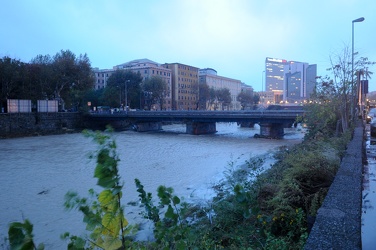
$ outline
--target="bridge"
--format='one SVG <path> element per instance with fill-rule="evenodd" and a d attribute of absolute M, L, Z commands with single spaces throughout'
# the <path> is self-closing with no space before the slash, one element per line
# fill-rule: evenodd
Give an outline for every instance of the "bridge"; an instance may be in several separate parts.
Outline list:
<path fill-rule="evenodd" d="M 216 133 L 216 122 L 236 122 L 242 124 L 253 124 L 258 123 L 260 126 L 260 136 L 271 138 L 282 138 L 284 133 L 283 129 L 286 127 L 291 127 L 298 117 L 304 115 L 303 109 L 290 110 L 258 110 L 236 111 L 199 111 L 195 110 L 189 111 L 131 111 L 91 113 L 85 116 L 88 122 L 103 126 L 109 124 L 116 128 L 123 122 L 133 125 L 139 132 L 159 130 L 162 128 L 162 122 L 182 122 L 186 124 L 186 132 L 194 135 Z"/>

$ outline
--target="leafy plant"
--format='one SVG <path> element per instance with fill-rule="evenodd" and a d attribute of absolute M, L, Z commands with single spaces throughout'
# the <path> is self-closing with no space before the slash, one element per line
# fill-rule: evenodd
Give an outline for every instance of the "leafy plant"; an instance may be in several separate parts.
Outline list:
<path fill-rule="evenodd" d="M 159 198 L 159 206 L 157 207 L 153 205 L 152 197 L 152 193 L 146 193 L 143 186 L 139 180 L 135 178 L 135 180 L 141 203 L 145 208 L 145 213 L 143 213 L 144 217 L 150 220 L 154 223 L 154 234 L 158 247 L 162 247 L 164 249 L 186 249 L 195 245 L 195 239 L 198 239 L 192 233 L 192 231 L 186 216 L 190 206 L 186 203 L 182 203 L 180 198 L 173 194 L 173 190 L 171 187 L 159 186 L 157 190 L 157 194 Z M 165 214 L 162 218 L 158 215 L 161 211 Z"/>
<path fill-rule="evenodd" d="M 98 179 L 97 184 L 104 189 L 98 194 L 91 189 L 89 193 L 93 201 L 90 201 L 86 198 L 81 198 L 74 192 L 68 192 L 65 197 L 66 200 L 65 205 L 67 209 L 77 208 L 85 215 L 83 220 L 86 224 L 86 230 L 91 231 L 90 238 L 86 240 L 89 242 L 89 249 L 96 247 L 104 249 L 114 249 L 125 248 L 127 241 L 126 236 L 131 233 L 132 228 L 124 216 L 124 208 L 121 204 L 122 192 L 123 185 L 120 181 L 120 176 L 118 172 L 118 166 L 119 159 L 116 152 L 116 143 L 109 135 L 98 132 L 90 132 L 86 131 L 85 135 L 93 138 L 95 142 L 99 145 L 99 150 L 91 158 L 96 158 L 97 164 L 94 173 L 94 177 Z M 70 239 L 69 249 L 83 249 L 83 238 L 72 236 L 67 233 L 62 237 Z"/>
<path fill-rule="evenodd" d="M 8 232 L 10 248 L 12 250 L 20 249 L 21 250 L 42 250 L 44 249 L 44 245 L 42 243 L 37 246 L 35 244 L 33 240 L 33 226 L 27 218 L 24 222 L 25 223 L 18 222 L 14 222 L 10 224 Z"/>

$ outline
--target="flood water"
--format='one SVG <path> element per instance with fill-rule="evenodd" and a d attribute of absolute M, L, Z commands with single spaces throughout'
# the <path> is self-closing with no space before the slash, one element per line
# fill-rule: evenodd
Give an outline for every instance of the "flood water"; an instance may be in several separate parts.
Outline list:
<path fill-rule="evenodd" d="M 269 153 L 284 145 L 289 145 L 301 142 L 304 134 L 300 128 L 293 128 L 285 129 L 286 136 L 281 140 L 257 139 L 253 138 L 254 133 L 260 133 L 258 128 L 241 128 L 233 123 L 219 123 L 217 127 L 218 133 L 211 135 L 202 135 L 198 136 L 185 134 L 185 126 L 177 124 L 163 127 L 163 132 L 153 133 L 139 133 L 131 131 L 115 132 L 114 137 L 117 143 L 120 160 L 119 169 L 125 188 L 122 201 L 125 205 L 126 217 L 132 224 L 140 219 L 136 208 L 128 203 L 132 201 L 139 202 L 134 181 L 135 177 L 140 179 L 146 191 L 154 193 L 159 185 L 165 185 L 174 188 L 175 194 L 188 200 L 203 201 L 210 198 L 213 193 L 211 187 L 221 179 L 230 162 L 240 165 L 251 157 Z M 9 223 L 15 221 L 22 221 L 27 218 L 34 224 L 34 239 L 37 244 L 43 242 L 46 249 L 66 249 L 67 243 L 60 239 L 61 234 L 68 231 L 72 234 L 80 235 L 85 231 L 81 213 L 74 211 L 66 211 L 63 206 L 65 194 L 69 191 L 77 191 L 81 197 L 88 197 L 88 190 L 95 187 L 96 181 L 93 177 L 95 162 L 88 159 L 88 154 L 97 148 L 90 138 L 86 138 L 81 134 L 68 134 L 47 136 L 9 139 L 0 140 L 0 247 L 7 232 Z"/>

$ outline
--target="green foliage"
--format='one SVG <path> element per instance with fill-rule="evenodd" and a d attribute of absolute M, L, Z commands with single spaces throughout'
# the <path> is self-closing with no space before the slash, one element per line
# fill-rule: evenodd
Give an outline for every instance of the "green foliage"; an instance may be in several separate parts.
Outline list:
<path fill-rule="evenodd" d="M 152 77 L 145 80 L 142 85 L 142 90 L 145 92 L 150 93 L 150 101 L 145 102 L 148 106 L 149 111 L 151 109 L 151 105 L 156 104 L 158 105 L 160 110 L 164 109 L 163 108 L 163 104 L 164 100 L 166 97 L 166 93 L 168 93 L 167 89 L 168 87 L 166 83 L 162 77 L 158 76 L 152 76 Z"/>
<path fill-rule="evenodd" d="M 304 121 L 308 128 L 308 130 L 305 135 L 306 139 L 321 139 L 331 137 L 336 134 L 337 126 L 337 122 L 340 118 L 339 113 L 332 111 L 339 110 L 334 104 L 334 102 L 322 102 L 320 103 L 308 104 L 304 106 L 304 109 L 310 114 L 305 116 Z"/>
<path fill-rule="evenodd" d="M 75 192 L 68 192 L 65 197 L 66 200 L 65 205 L 67 209 L 77 208 L 85 215 L 83 220 L 86 224 L 86 229 L 91 232 L 89 242 L 89 248 L 99 247 L 103 249 L 118 249 L 126 246 L 126 236 L 131 233 L 132 227 L 128 225 L 128 222 L 124 216 L 124 208 L 121 204 L 122 190 L 123 186 L 120 182 L 120 177 L 118 171 L 118 166 L 119 159 L 116 152 L 116 143 L 109 135 L 100 133 L 85 132 L 87 136 L 92 137 L 99 146 L 99 150 L 92 157 L 97 159 L 97 164 L 94 173 L 94 177 L 98 179 L 97 185 L 105 189 L 98 194 L 91 190 L 88 191 L 93 201 L 90 201 L 86 198 L 80 198 Z M 82 249 L 84 239 L 79 237 L 67 235 L 64 237 L 70 239 L 69 249 Z"/>
<path fill-rule="evenodd" d="M 116 70 L 108 79 L 103 95 L 101 99 L 104 103 L 103 104 L 113 107 L 128 106 L 134 108 L 139 107 L 141 90 L 141 86 L 142 78 L 140 73 L 135 73 L 129 70 Z"/>
<path fill-rule="evenodd" d="M 244 91 L 243 91 L 239 93 L 237 97 L 237 101 L 239 101 L 242 108 L 243 109 L 249 108 L 253 106 L 253 104 L 257 103 L 259 101 L 255 102 L 254 102 L 255 100 L 254 95 L 248 92 Z"/>
<path fill-rule="evenodd" d="M 94 84 L 94 76 L 92 72 L 90 61 L 86 54 L 77 56 L 69 50 L 61 50 L 52 57 L 48 55 L 39 55 L 32 59 L 30 63 L 24 63 L 18 60 L 7 57 L 0 58 L 0 108 L 7 99 L 30 99 L 34 102 L 43 99 L 59 99 L 63 109 L 65 104 L 69 107 L 83 106 L 83 97 L 87 91 L 92 89 Z"/>
<path fill-rule="evenodd" d="M 199 105 L 199 109 L 202 110 L 206 110 L 208 109 L 207 105 L 210 100 L 210 89 L 207 83 L 199 83 L 199 101 L 198 99 Z"/>
<path fill-rule="evenodd" d="M 27 219 L 23 222 L 25 223 L 15 222 L 10 224 L 8 232 L 8 238 L 10 245 L 10 249 L 13 250 L 32 250 L 36 249 L 39 250 L 43 250 L 45 245 L 41 244 L 40 244 L 36 247 L 34 242 L 33 239 L 33 226 Z"/>
<path fill-rule="evenodd" d="M 180 198 L 173 194 L 173 190 L 171 187 L 159 186 L 157 190 L 157 194 L 159 198 L 159 206 L 157 207 L 153 205 L 151 193 L 146 193 L 141 183 L 137 178 L 135 180 L 141 203 L 145 208 L 145 213 L 143 213 L 144 217 L 150 220 L 154 223 L 154 234 L 158 248 L 167 249 L 188 249 L 195 246 L 197 237 L 194 234 L 187 220 L 187 212 L 190 206 L 186 203 L 181 203 Z M 164 212 L 163 218 L 158 217 L 161 210 Z"/>

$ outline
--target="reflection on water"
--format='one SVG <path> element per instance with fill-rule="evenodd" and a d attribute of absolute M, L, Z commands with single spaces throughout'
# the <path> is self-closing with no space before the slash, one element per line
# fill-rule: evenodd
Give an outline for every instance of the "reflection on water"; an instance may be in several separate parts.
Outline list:
<path fill-rule="evenodd" d="M 3 238 L 7 233 L 8 224 L 13 221 L 21 221 L 27 217 L 34 225 L 34 233 L 36 242 L 45 244 L 47 249 L 66 249 L 66 243 L 59 239 L 59 235 L 67 231 L 73 234 L 80 235 L 84 230 L 81 214 L 75 211 L 68 212 L 63 209 L 64 196 L 68 190 L 77 191 L 82 197 L 87 197 L 87 190 L 95 186 L 96 181 L 93 177 L 94 162 L 88 160 L 88 154 L 97 148 L 90 138 L 86 138 L 79 134 L 68 134 L 0 140 L 0 181 L 2 188 L 0 195 L 0 237 Z M 218 133 L 211 135 L 202 135 L 198 136 L 185 134 L 185 125 L 174 125 L 164 126 L 162 132 L 156 133 L 138 133 L 131 131 L 118 132 L 114 134 L 118 147 L 118 152 L 121 160 L 119 165 L 120 173 L 125 184 L 123 205 L 133 201 L 139 201 L 134 183 L 135 178 L 140 179 L 146 191 L 154 193 L 159 185 L 165 185 L 174 188 L 176 194 L 187 199 L 200 200 L 209 198 L 212 194 L 211 185 L 221 179 L 224 171 L 230 161 L 240 165 L 251 156 L 263 154 L 275 149 L 280 146 L 300 142 L 302 137 L 302 132 L 298 129 L 286 129 L 285 139 L 281 140 L 257 139 L 253 138 L 254 133 L 259 133 L 259 128 L 241 128 L 233 124 L 221 123 L 217 125 Z M 126 205 L 127 219 L 131 222 L 137 221 L 140 217 L 134 207 Z"/>

